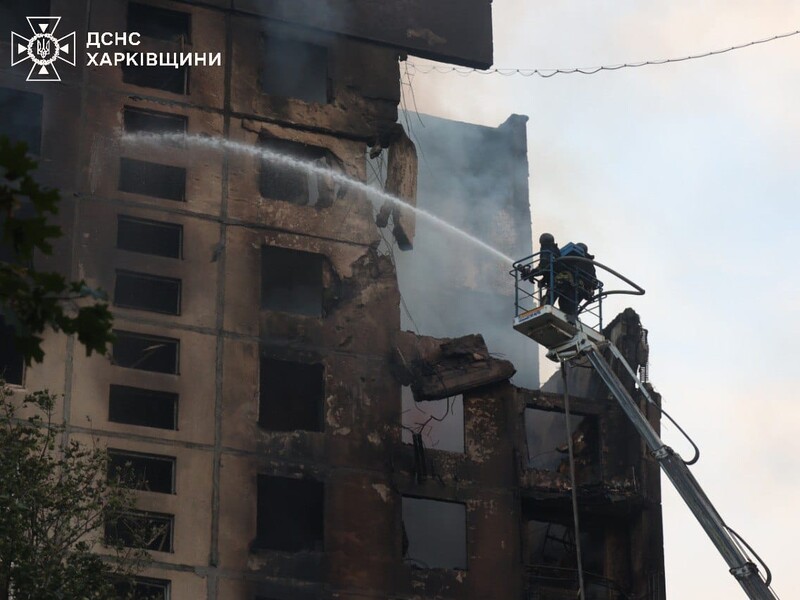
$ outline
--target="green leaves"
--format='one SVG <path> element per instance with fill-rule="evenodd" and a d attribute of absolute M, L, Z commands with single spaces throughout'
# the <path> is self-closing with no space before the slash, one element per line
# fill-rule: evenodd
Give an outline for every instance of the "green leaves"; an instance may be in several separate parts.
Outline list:
<path fill-rule="evenodd" d="M 140 569 L 146 556 L 144 552 L 117 544 L 107 545 L 102 554 L 97 552 L 105 522 L 117 515 L 133 509 L 133 494 L 121 486 L 116 478 L 107 478 L 108 456 L 103 449 L 64 438 L 64 426 L 53 421 L 57 398 L 45 391 L 29 395 L 20 403 L 14 401 L 11 390 L 0 379 L 0 555 L 0 598 L 12 597 L 16 600 L 54 600 L 63 599 L 108 600 L 118 598 L 114 590 L 119 583 L 130 582 L 134 573 Z"/>
<path fill-rule="evenodd" d="M 64 426 L 52 421 L 57 399 L 46 391 L 30 394 L 21 403 L 15 402 L 11 390 L 0 379 L 0 599 L 29 600 L 58 600 L 62 599 L 109 600 L 116 597 L 115 584 L 128 581 L 146 555 L 143 551 L 110 545 L 100 554 L 95 551 L 109 516 L 133 509 L 133 494 L 106 477 L 108 458 L 104 450 L 66 437 Z M 46 330 L 75 335 L 88 353 L 105 353 L 112 340 L 112 317 L 104 292 L 90 288 L 84 280 L 71 282 L 62 274 L 35 268 L 36 257 L 53 254 L 53 242 L 61 236 L 61 228 L 51 223 L 59 208 L 59 192 L 40 187 L 30 174 L 37 167 L 22 143 L 14 144 L 0 135 L 0 323 L 13 330 L 15 345 L 27 363 L 43 360 L 42 340 Z"/>
<path fill-rule="evenodd" d="M 57 226 L 47 225 L 47 215 L 55 215 L 58 211 L 59 194 L 57 190 L 42 189 L 30 174 L 38 164 L 27 155 L 27 146 L 21 142 L 12 144 L 6 136 L 0 136 L 0 172 L 3 176 L 0 180 L 0 210 L 4 216 L 3 231 L 3 241 L 11 245 L 12 249 L 21 261 L 26 262 L 33 259 L 34 249 L 49 255 L 53 251 L 49 240 L 60 236 L 61 232 Z M 33 215 L 22 219 L 20 213 L 30 209 Z"/>
<path fill-rule="evenodd" d="M 25 143 L 12 144 L 5 136 L 0 136 L 0 244 L 10 256 L 5 260 L 0 260 L 0 315 L 7 326 L 13 327 L 15 344 L 29 366 L 32 361 L 41 362 L 44 356 L 41 346 L 44 332 L 49 329 L 77 335 L 79 342 L 85 346 L 88 356 L 93 352 L 106 353 L 113 338 L 111 333 L 112 317 L 104 292 L 90 288 L 85 281 L 70 282 L 60 273 L 37 270 L 34 266 L 35 254 L 52 255 L 53 241 L 63 235 L 59 226 L 50 224 L 50 219 L 57 214 L 60 197 L 57 191 L 40 187 L 30 174 L 37 164 L 27 155 Z"/>

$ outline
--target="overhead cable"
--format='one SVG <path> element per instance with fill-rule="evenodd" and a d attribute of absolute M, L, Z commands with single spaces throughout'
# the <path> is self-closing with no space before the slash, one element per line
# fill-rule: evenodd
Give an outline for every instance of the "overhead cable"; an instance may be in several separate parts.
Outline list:
<path fill-rule="evenodd" d="M 406 61 L 407 66 L 419 73 L 426 74 L 434 72 L 441 73 L 456 73 L 462 75 L 469 75 L 476 74 L 483 75 L 520 76 L 527 77 L 536 76 L 544 78 L 549 78 L 559 74 L 567 75 L 572 74 L 592 75 L 604 71 L 615 71 L 623 69 L 683 62 L 723 54 L 757 45 L 795 36 L 800 34 L 800 30 L 776 35 L 725 48 L 678 58 L 671 58 L 623 63 L 619 64 L 590 67 L 556 68 L 543 69 L 535 68 L 508 68 L 494 67 L 486 70 L 448 65 L 423 65 Z"/>

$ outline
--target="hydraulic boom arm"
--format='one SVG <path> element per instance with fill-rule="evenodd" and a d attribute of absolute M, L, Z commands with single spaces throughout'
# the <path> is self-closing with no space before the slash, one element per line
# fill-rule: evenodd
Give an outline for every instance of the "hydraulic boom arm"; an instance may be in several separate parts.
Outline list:
<path fill-rule="evenodd" d="M 568 319 L 564 313 L 550 305 L 545 304 L 517 315 L 515 322 L 515 329 L 551 350 L 548 355 L 564 360 L 581 355 L 586 357 L 611 392 L 630 421 L 645 441 L 650 451 L 701 525 L 728 565 L 731 572 L 751 600 L 777 600 L 768 583 L 761 576 L 756 565 L 747 557 L 736 541 L 738 537 L 727 527 L 680 455 L 662 441 L 625 387 L 601 353 L 600 348 L 608 348 L 621 363 L 648 400 L 653 403 L 646 389 L 617 348 L 599 332 L 585 326 L 573 319 Z"/>
<path fill-rule="evenodd" d="M 662 441 L 638 407 L 610 366 L 593 343 L 583 352 L 616 399 L 624 412 L 645 441 L 652 454 L 659 462 L 663 470 L 701 525 L 728 565 L 731 573 L 737 580 L 749 598 L 756 600 L 776 600 L 776 597 L 759 574 L 757 567 L 740 550 L 721 517 L 718 513 L 681 457 Z M 615 347 L 609 342 L 616 357 L 622 361 L 630 372 L 630 368 Z"/>

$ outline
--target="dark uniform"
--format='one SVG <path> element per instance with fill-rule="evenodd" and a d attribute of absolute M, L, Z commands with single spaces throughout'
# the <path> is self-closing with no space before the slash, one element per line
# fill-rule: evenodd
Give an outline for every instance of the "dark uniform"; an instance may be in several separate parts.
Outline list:
<path fill-rule="evenodd" d="M 560 250 L 552 235 L 548 233 L 544 233 L 539 237 L 540 247 L 540 256 L 536 271 L 534 273 L 540 275 L 539 285 L 545 293 L 544 303 L 549 304 L 554 304 L 555 300 L 555 296 L 554 292 L 550 290 L 552 280 L 551 277 L 551 267 L 555 270 L 559 264 L 555 262 L 560 256 Z"/>
<path fill-rule="evenodd" d="M 559 308 L 572 319 L 576 318 L 581 300 L 587 300 L 592 297 L 596 282 L 593 264 L 577 260 L 569 260 L 569 258 L 588 258 L 586 245 L 581 243 L 577 244 L 569 243 L 561 251 L 562 260 L 558 262 L 555 277 Z"/>
<path fill-rule="evenodd" d="M 558 307 L 568 315 L 572 319 L 577 316 L 580 299 L 578 296 L 578 270 L 579 266 L 578 261 L 568 259 L 571 257 L 582 257 L 583 253 L 575 244 L 568 244 L 561 249 L 561 259 L 555 265 L 556 294 L 558 297 Z"/>
<path fill-rule="evenodd" d="M 567 261 L 557 262 L 555 277 L 556 295 L 558 298 L 558 307 L 569 316 L 577 316 L 578 301 L 575 268 Z"/>
<path fill-rule="evenodd" d="M 593 297 L 598 286 L 595 265 L 591 263 L 580 261 L 577 265 L 577 293 L 580 300 L 587 301 Z M 583 243 L 579 243 L 575 245 L 582 250 L 584 257 L 590 260 L 594 260 L 594 255 L 589 254 L 587 245 Z"/>
<path fill-rule="evenodd" d="M 598 285 L 594 263 L 567 259 L 571 257 L 594 259 L 593 255 L 588 254 L 588 247 L 584 243 L 569 244 L 560 250 L 552 235 L 544 232 L 539 239 L 540 247 L 539 258 L 536 266 L 528 265 L 521 268 L 522 278 L 531 282 L 537 282 L 545 293 L 541 304 L 556 305 L 556 299 L 560 309 L 574 320 L 577 315 L 580 303 L 592 298 Z"/>
<path fill-rule="evenodd" d="M 539 285 L 545 293 L 542 304 L 554 304 L 555 300 L 555 292 L 550 290 L 552 280 L 551 268 L 558 264 L 554 262 L 560 257 L 560 250 L 552 235 L 548 233 L 544 233 L 539 237 L 540 248 L 538 261 L 535 267 L 528 265 L 522 267 L 522 277 L 526 280 Z M 541 277 L 537 282 L 537 277 Z"/>

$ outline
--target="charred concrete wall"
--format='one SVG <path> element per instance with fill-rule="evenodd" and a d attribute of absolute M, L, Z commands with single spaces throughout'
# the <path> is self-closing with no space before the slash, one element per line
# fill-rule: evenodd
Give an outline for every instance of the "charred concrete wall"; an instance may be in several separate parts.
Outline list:
<path fill-rule="evenodd" d="M 291 150 L 356 179 L 366 180 L 366 149 L 397 144 L 398 55 L 428 44 L 457 64 L 484 64 L 487 60 L 488 2 L 475 2 L 481 42 L 471 51 L 476 22 L 461 31 L 440 17 L 452 3 L 399 3 L 396 16 L 384 5 L 354 30 L 325 24 L 287 3 L 270 5 L 284 13 L 264 13 L 264 4 L 149 0 L 141 5 L 165 11 L 169 22 L 191 24 L 172 41 L 182 48 L 224 52 L 221 67 L 190 67 L 178 80 L 133 76 L 120 68 L 78 66 L 62 70 L 62 84 L 26 84 L 26 71 L 0 68 L 6 125 L 25 122 L 26 127 L 9 130 L 39 143 L 40 180 L 61 190 L 63 201 L 59 221 L 65 232 L 47 265 L 110 291 L 117 337 L 112 357 L 85 357 L 75 340 L 53 335 L 45 339 L 46 363 L 27 370 L 18 391 L 47 388 L 65 397 L 59 408 L 77 440 L 95 436 L 118 455 L 170 466 L 172 479 L 136 492 L 138 509 L 158 514 L 169 523 L 169 536 L 144 574 L 139 591 L 173 599 L 432 598 L 472 599 L 536 597 L 526 578 L 524 521 L 540 492 L 518 458 L 525 444 L 523 409 L 538 396 L 511 386 L 512 364 L 492 357 L 481 339 L 441 340 L 402 334 L 396 266 L 378 251 L 379 234 L 371 201 L 356 190 L 277 172 L 251 154 L 212 151 L 177 142 L 148 148 L 121 141 L 122 131 L 175 131 Z M 463 412 L 461 452 L 430 448 L 419 436 L 404 444 L 403 386 L 432 402 L 457 392 Z M 86 31 L 130 31 L 131 3 L 54 0 L 36 7 L 37 13 L 58 15 L 84 45 Z M 607 563 L 634 582 L 643 568 L 614 553 Z M 653 526 L 643 519 L 634 531 L 652 561 Z M 625 461 L 640 448 L 634 444 L 619 450 L 617 474 L 624 493 Z M 630 525 L 619 525 L 616 540 L 635 557 Z M 558 508 L 565 506 L 563 482 L 544 478 Z M 18 118 L 25 102 L 41 115 L 39 129 Z M 402 25 L 407 30 L 366 32 L 375 20 Z M 15 28 L 30 6 L 11 3 Z M 143 50 L 163 48 L 164 40 L 143 38 Z M 0 40 L 0 64 L 9 65 L 9 44 Z M 309 73 L 315 81 L 294 81 L 290 73 Z M 409 372 L 398 351 L 414 366 Z"/>
<path fill-rule="evenodd" d="M 398 57 L 410 49 L 429 45 L 433 54 L 464 64 L 488 64 L 492 46 L 488 8 L 473 21 L 482 28 L 478 54 L 470 54 L 472 34 L 443 19 L 445 4 L 372 10 L 356 30 L 337 27 L 334 20 L 319 22 L 320 12 L 266 14 L 255 3 L 147 1 L 71 2 L 57 0 L 34 7 L 12 2 L 1 28 L 23 25 L 25 12 L 59 15 L 84 47 L 88 31 L 132 31 L 135 13 L 165 18 L 158 23 L 188 24 L 167 41 L 143 34 L 141 50 L 222 51 L 224 65 L 145 74 L 107 67 L 64 67 L 62 84 L 32 86 L 22 70 L 0 70 L 5 132 L 28 140 L 41 159 L 40 180 L 62 190 L 61 225 L 66 233 L 49 265 L 108 290 L 114 307 L 117 338 L 112 358 L 84 356 L 73 340 L 56 336 L 46 339 L 47 363 L 27 370 L 20 391 L 45 387 L 64 394 L 62 409 L 70 434 L 82 439 L 94 434 L 117 453 L 174 465 L 174 483 L 166 489 L 136 492 L 139 509 L 163 514 L 169 521 L 169 542 L 155 552 L 140 589 L 175 599 L 217 598 L 384 597 L 409 588 L 403 569 L 400 496 L 393 491 L 388 466 L 399 440 L 400 386 L 391 376 L 389 358 L 401 323 L 394 265 L 374 251 L 379 240 L 371 202 L 356 191 L 339 188 L 322 203 L 295 197 L 313 185 L 275 172 L 251 156 L 202 150 L 179 143 L 146 148 L 120 142 L 122 131 L 178 131 L 244 143 L 310 149 L 343 174 L 364 181 L 366 147 L 387 144 L 397 136 Z M 403 31 L 379 33 L 369 23 L 405 24 Z M 10 64 L 6 35 L 0 45 L 2 65 Z M 298 527 L 285 531 L 276 525 L 294 519 Z M 297 390 L 287 378 L 309 380 Z"/>
<path fill-rule="evenodd" d="M 574 598 L 578 587 L 575 528 L 573 522 L 567 438 L 571 436 L 575 454 L 580 538 L 587 597 L 596 600 L 636 598 L 663 600 L 663 541 L 661 527 L 659 469 L 618 406 L 602 386 L 581 384 L 582 374 L 591 372 L 578 363 L 569 369 L 570 422 L 566 423 L 563 388 L 555 392 L 524 390 L 508 383 L 514 366 L 490 355 L 480 335 L 448 340 L 420 337 L 408 333 L 398 339 L 393 372 L 400 382 L 410 387 L 418 405 L 457 395 L 463 400 L 463 416 L 445 411 L 444 421 L 461 418 L 464 431 L 464 452 L 446 452 L 430 447 L 429 439 L 440 441 L 453 432 L 442 423 L 404 419 L 402 423 L 416 433 L 395 465 L 399 490 L 403 495 L 466 503 L 469 590 L 454 587 L 447 597 L 463 598 L 482 597 L 545 599 Z M 629 309 L 606 327 L 605 334 L 616 343 L 632 366 L 645 366 L 647 350 L 638 316 Z M 444 583 L 438 570 L 417 568 L 411 575 L 433 598 Z M 641 398 L 640 406 L 657 429 L 659 414 Z M 413 539 L 407 546 L 406 561 L 420 568 Z M 439 532 L 452 546 L 462 542 L 452 527 Z M 412 533 L 422 537 L 413 527 L 416 512 L 403 511 Z M 500 574 L 486 580 L 475 575 L 486 567 Z M 474 530 L 476 523 L 491 523 L 491 530 Z M 440 512 L 440 520 L 447 523 L 445 511 Z M 488 559 L 489 548 L 497 564 Z"/>

